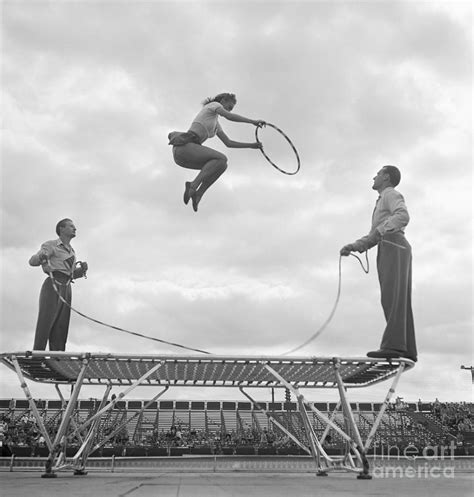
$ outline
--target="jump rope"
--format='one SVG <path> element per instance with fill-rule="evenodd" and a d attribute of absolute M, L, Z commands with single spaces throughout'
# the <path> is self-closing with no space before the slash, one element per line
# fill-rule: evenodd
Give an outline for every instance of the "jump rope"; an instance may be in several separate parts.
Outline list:
<path fill-rule="evenodd" d="M 58 287 L 58 282 L 56 281 L 52 272 L 47 272 L 54 290 L 60 300 L 74 312 L 83 318 L 110 329 L 171 346 L 208 355 L 212 355 L 212 353 L 204 350 L 190 347 L 184 345 L 147 335 L 109 324 L 95 318 L 89 316 L 76 309 L 68 302 L 63 298 Z M 289 355 L 303 348 L 320 336 L 326 329 L 333 318 L 339 303 L 342 285 L 342 256 L 339 256 L 338 267 L 338 285 L 336 297 L 333 307 L 328 317 L 320 327 L 306 340 L 298 346 L 284 353 L 283 355 Z M 300 158 L 295 146 L 290 139 L 281 129 L 267 121 L 266 125 L 274 129 L 283 136 L 292 148 L 295 154 L 297 166 L 295 171 L 290 172 L 279 167 L 268 157 L 262 146 L 260 150 L 266 159 L 272 166 L 283 174 L 292 175 L 296 174 L 300 169 Z M 367 274 L 369 273 L 369 263 L 367 250 L 365 252 L 365 267 L 363 262 L 358 256 L 351 252 L 349 255 L 357 259 L 363 271 Z M 382 239 L 381 242 L 390 244 L 405 250 L 405 247 L 390 241 Z M 262 143 L 259 139 L 259 127 L 256 127 L 255 135 L 257 142 Z M 59 283 L 59 285 L 69 285 L 73 281 L 73 277 L 65 284 Z M 78 260 L 77 264 L 82 267 L 82 262 Z M 82 273 L 86 277 L 86 270 Z"/>

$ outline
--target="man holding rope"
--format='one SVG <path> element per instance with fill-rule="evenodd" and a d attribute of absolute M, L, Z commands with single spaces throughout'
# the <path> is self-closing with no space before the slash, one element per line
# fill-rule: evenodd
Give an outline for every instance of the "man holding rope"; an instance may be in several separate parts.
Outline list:
<path fill-rule="evenodd" d="M 387 165 L 380 169 L 374 179 L 372 189 L 380 193 L 372 217 L 372 224 L 370 233 L 351 244 L 345 245 L 340 251 L 341 256 L 348 256 L 352 252 L 357 251 L 361 253 L 376 245 L 378 246 L 377 267 L 381 291 L 381 301 L 387 325 L 384 332 L 379 350 L 368 352 L 366 356 L 377 358 L 395 358 L 404 357 L 417 361 L 417 353 L 413 317 L 411 303 L 412 257 L 411 248 L 404 235 L 404 230 L 409 221 L 409 215 L 402 195 L 394 189 L 399 184 L 401 177 L 400 171 L 395 166 Z"/>
<path fill-rule="evenodd" d="M 59 239 L 47 241 L 41 245 L 40 250 L 29 259 L 30 266 L 42 266 L 43 271 L 49 276 L 44 282 L 41 289 L 39 303 L 39 310 L 33 350 L 45 350 L 48 342 L 50 351 L 64 351 L 67 339 L 70 317 L 70 306 L 72 298 L 71 285 L 72 280 L 86 276 L 88 266 L 86 262 L 76 263 L 76 256 L 70 242 L 76 235 L 76 229 L 72 220 L 67 218 L 59 221 L 55 229 Z M 61 300 L 60 296 L 69 304 L 67 305 Z"/>

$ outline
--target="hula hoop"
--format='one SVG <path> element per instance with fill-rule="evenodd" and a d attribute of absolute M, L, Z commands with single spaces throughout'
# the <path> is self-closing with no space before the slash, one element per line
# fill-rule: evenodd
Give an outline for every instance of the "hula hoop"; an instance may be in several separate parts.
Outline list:
<path fill-rule="evenodd" d="M 268 162 L 275 168 L 282 173 L 288 175 L 294 175 L 299 171 L 300 167 L 300 158 L 295 146 L 289 138 L 281 129 L 276 126 L 272 124 L 267 122 L 265 126 L 269 126 L 273 128 L 283 136 L 289 144 L 293 150 L 295 154 L 297 162 L 297 169 L 293 172 L 289 172 L 282 169 L 275 164 L 268 156 L 265 152 L 262 145 L 262 148 L 260 150 Z M 260 128 L 257 125 L 255 132 L 256 142 L 263 143 L 259 139 L 258 133 Z"/>

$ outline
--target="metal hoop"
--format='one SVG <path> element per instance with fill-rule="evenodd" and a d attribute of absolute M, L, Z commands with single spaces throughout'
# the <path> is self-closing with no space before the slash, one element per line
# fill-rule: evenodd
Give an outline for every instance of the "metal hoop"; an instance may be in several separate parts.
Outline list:
<path fill-rule="evenodd" d="M 267 122 L 265 126 L 270 126 L 280 133 L 286 140 L 292 148 L 295 154 L 297 162 L 297 169 L 293 172 L 289 172 L 282 169 L 275 164 L 268 156 L 264 151 L 263 146 L 260 150 L 269 163 L 275 168 L 282 173 L 288 175 L 294 175 L 299 171 L 300 167 L 300 158 L 295 146 L 289 138 L 281 129 L 276 126 L 272 124 Z M 255 132 L 256 142 L 263 143 L 259 139 L 258 133 L 260 128 L 257 125 Z"/>

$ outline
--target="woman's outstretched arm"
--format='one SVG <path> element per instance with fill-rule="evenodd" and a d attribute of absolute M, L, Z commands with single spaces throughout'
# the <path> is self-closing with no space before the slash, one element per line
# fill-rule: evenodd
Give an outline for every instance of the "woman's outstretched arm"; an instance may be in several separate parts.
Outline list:
<path fill-rule="evenodd" d="M 236 122 L 247 123 L 252 124 L 256 126 L 261 126 L 265 125 L 265 121 L 261 120 L 253 120 L 237 114 L 228 111 L 223 108 L 219 108 L 215 110 L 217 111 L 216 112 L 223 117 L 231 121 Z"/>
<path fill-rule="evenodd" d="M 248 148 L 257 149 L 262 147 L 262 144 L 259 142 L 250 142 L 252 143 L 244 142 L 239 142 L 232 140 L 221 130 L 217 131 L 217 135 L 224 144 L 229 148 Z"/>

